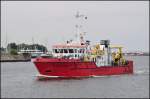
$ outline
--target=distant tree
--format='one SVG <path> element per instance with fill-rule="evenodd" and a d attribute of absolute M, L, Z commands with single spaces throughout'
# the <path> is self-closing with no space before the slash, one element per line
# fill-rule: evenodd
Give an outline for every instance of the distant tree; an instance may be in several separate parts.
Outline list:
<path fill-rule="evenodd" d="M 15 55 L 17 55 L 18 54 L 16 49 L 11 49 L 10 52 L 10 54 Z"/>
<path fill-rule="evenodd" d="M 47 48 L 46 47 L 42 45 L 38 45 L 38 49 L 44 52 L 47 52 Z"/>
<path fill-rule="evenodd" d="M 7 45 L 7 49 L 10 54 L 13 49 L 13 51 L 16 50 L 17 52 L 17 47 L 16 43 L 10 43 Z"/>
<path fill-rule="evenodd" d="M 28 44 L 22 43 L 20 44 L 17 45 L 17 46 L 19 50 L 24 49 L 24 50 L 29 49 L 30 49 Z"/>
<path fill-rule="evenodd" d="M 46 52 L 47 50 L 47 49 L 44 45 L 34 44 L 32 45 L 31 45 L 33 49 L 37 49 L 41 51 Z"/>
<path fill-rule="evenodd" d="M 16 43 L 9 43 L 7 46 L 7 48 L 13 49 L 17 49 L 17 47 Z"/>
<path fill-rule="evenodd" d="M 31 44 L 31 45 L 23 43 L 16 45 L 16 43 L 9 43 L 7 47 L 7 49 L 8 49 L 10 53 L 14 53 L 22 49 L 27 50 L 28 49 L 32 50 L 36 49 L 44 52 L 47 52 L 47 48 L 43 45 L 37 44 Z M 14 51 L 15 50 L 17 51 Z"/>

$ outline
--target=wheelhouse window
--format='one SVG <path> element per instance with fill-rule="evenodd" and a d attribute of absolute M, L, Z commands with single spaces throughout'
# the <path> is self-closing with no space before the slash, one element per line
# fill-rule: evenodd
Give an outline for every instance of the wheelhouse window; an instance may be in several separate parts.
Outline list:
<path fill-rule="evenodd" d="M 80 49 L 79 52 L 80 53 L 84 53 L 84 49 Z"/>
<path fill-rule="evenodd" d="M 73 53 L 73 49 L 69 49 L 69 53 Z"/>
<path fill-rule="evenodd" d="M 55 53 L 59 53 L 58 49 L 53 49 L 54 54 Z"/>
<path fill-rule="evenodd" d="M 64 53 L 68 53 L 68 50 L 67 49 L 63 49 L 64 51 Z"/>
<path fill-rule="evenodd" d="M 60 53 L 63 53 L 63 49 L 60 49 Z"/>
<path fill-rule="evenodd" d="M 77 53 L 77 49 L 74 49 L 74 53 Z"/>

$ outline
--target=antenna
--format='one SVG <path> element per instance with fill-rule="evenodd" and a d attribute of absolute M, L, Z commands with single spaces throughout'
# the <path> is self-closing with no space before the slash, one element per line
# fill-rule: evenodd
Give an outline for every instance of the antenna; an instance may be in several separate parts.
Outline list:
<path fill-rule="evenodd" d="M 84 40 L 85 32 L 82 31 L 83 29 L 82 30 L 83 26 L 83 21 L 86 20 L 87 20 L 87 16 L 83 15 L 85 14 L 80 14 L 78 10 L 75 16 L 78 22 L 77 23 L 75 26 L 76 28 L 76 38 L 77 42 L 81 43 L 85 43 Z"/>

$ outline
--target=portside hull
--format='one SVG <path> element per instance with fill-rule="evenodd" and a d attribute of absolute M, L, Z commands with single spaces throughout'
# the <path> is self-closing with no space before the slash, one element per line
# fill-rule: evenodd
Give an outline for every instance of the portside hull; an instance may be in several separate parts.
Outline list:
<path fill-rule="evenodd" d="M 64 77 L 80 77 L 97 76 L 113 75 L 128 74 L 132 74 L 133 72 L 133 62 L 131 61 L 129 61 L 127 65 L 121 66 L 103 66 L 97 67 L 95 63 L 93 62 L 82 62 L 78 61 L 74 62 L 75 61 L 66 62 L 58 61 L 54 62 L 50 61 L 34 61 L 34 63 L 37 69 L 41 75 L 49 76 Z"/>

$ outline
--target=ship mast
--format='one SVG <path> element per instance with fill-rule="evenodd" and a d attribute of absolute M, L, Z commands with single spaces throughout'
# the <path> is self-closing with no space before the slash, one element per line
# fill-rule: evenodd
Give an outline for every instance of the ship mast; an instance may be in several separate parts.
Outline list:
<path fill-rule="evenodd" d="M 85 32 L 83 32 L 83 20 L 84 22 L 87 18 L 87 16 L 86 16 L 82 14 L 81 14 L 77 11 L 77 12 L 75 16 L 77 20 L 77 24 L 75 25 L 76 29 L 76 41 L 81 44 L 84 44 L 86 42 L 84 40 Z"/>

